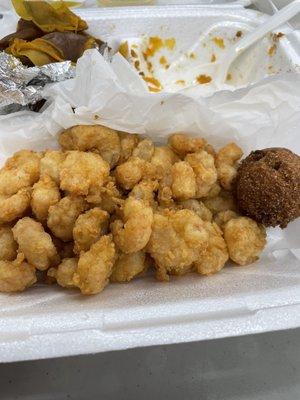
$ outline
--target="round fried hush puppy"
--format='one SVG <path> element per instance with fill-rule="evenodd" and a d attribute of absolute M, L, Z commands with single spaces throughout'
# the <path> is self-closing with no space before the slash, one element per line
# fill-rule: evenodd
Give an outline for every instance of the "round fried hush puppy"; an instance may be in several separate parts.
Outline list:
<path fill-rule="evenodd" d="M 19 246 L 19 250 L 23 253 L 28 262 L 36 268 L 42 271 L 47 269 L 51 266 L 57 265 L 59 261 L 59 257 L 50 235 L 44 231 L 42 224 L 29 217 L 21 218 L 12 229 L 14 237 Z"/>
<path fill-rule="evenodd" d="M 197 188 L 196 183 L 196 177 L 192 168 L 187 162 L 183 161 L 179 161 L 171 167 L 172 181 L 171 189 L 173 194 L 173 197 L 179 200 L 184 200 L 189 199 L 195 197 Z"/>
<path fill-rule="evenodd" d="M 217 153 L 216 158 L 216 163 L 218 175 L 219 180 L 222 187 L 226 190 L 232 190 L 232 183 L 236 175 L 237 171 L 237 164 L 238 160 L 242 157 L 243 153 L 241 149 L 234 143 L 230 143 L 224 147 Z"/>
<path fill-rule="evenodd" d="M 48 215 L 48 211 L 51 206 L 57 203 L 60 199 L 60 192 L 58 187 L 54 180 L 45 174 L 38 182 L 34 184 L 31 196 L 31 206 L 33 213 L 38 220 L 42 222 L 46 222 Z"/>
<path fill-rule="evenodd" d="M 41 159 L 40 164 L 40 177 L 43 178 L 48 175 L 59 187 L 60 183 L 60 173 L 61 165 L 64 160 L 66 156 L 66 154 L 61 151 L 57 150 L 52 150 L 54 151 L 46 151 Z"/>
<path fill-rule="evenodd" d="M 78 262 L 78 266 L 73 277 L 73 284 L 80 289 L 83 294 L 96 294 L 102 291 L 109 281 L 109 278 L 112 272 L 116 257 L 115 245 L 110 234 L 106 236 L 103 236 L 95 243 L 91 247 L 89 251 L 81 254 Z"/>
<path fill-rule="evenodd" d="M 138 144 L 140 139 L 138 135 L 121 132 L 118 132 L 118 133 L 120 140 L 120 145 L 121 149 L 120 156 L 118 161 L 118 165 L 122 164 L 123 163 L 129 159 L 132 155 L 133 151 Z"/>
<path fill-rule="evenodd" d="M 187 153 L 193 153 L 197 152 L 201 150 L 205 147 L 206 143 L 206 141 L 202 138 L 194 138 L 187 135 L 183 133 L 178 133 L 171 135 L 168 139 L 168 143 L 172 150 L 176 153 L 181 157 L 185 157 Z"/>
<path fill-rule="evenodd" d="M 116 165 L 119 159 L 121 151 L 120 139 L 117 132 L 115 130 L 99 125 L 79 125 L 68 129 L 61 133 L 59 138 L 59 142 L 63 150 L 69 150 L 90 151 L 99 154 L 110 166 L 112 168 Z"/>
<path fill-rule="evenodd" d="M 20 252 L 17 259 L 13 261 L 8 261 L 0 260 L 0 292 L 18 292 L 22 291 L 31 286 L 37 281 L 35 268 L 24 261 L 24 257 Z"/>
<path fill-rule="evenodd" d="M 191 199 L 179 202 L 178 203 L 178 208 L 181 209 L 188 209 L 195 212 L 203 221 L 212 221 L 212 214 L 210 210 L 200 201 L 195 199 Z"/>
<path fill-rule="evenodd" d="M 255 262 L 259 257 L 266 244 L 266 232 L 263 226 L 259 225 L 254 221 L 246 217 L 239 217 L 228 220 L 224 227 L 224 238 L 228 248 L 230 259 L 239 265 L 246 265 Z"/>
<path fill-rule="evenodd" d="M 76 258 L 66 258 L 62 260 L 62 261 L 58 266 L 57 268 L 50 268 L 47 272 L 47 276 L 56 280 L 57 284 L 63 287 L 67 288 L 71 288 L 75 287 L 73 281 L 73 277 L 78 265 L 78 259 Z"/>
<path fill-rule="evenodd" d="M 87 209 L 87 204 L 84 198 L 80 197 L 66 196 L 57 203 L 49 208 L 47 224 L 53 235 L 62 240 L 69 243 L 73 238 L 73 229 L 76 221 L 80 214 Z"/>
<path fill-rule="evenodd" d="M 269 148 L 271 149 L 258 150 L 253 152 L 246 158 L 242 162 L 238 170 L 235 186 L 236 196 L 239 208 L 241 212 L 266 226 L 272 226 L 274 227 L 278 225 L 282 228 L 286 227 L 289 222 L 300 217 L 300 157 L 287 149 L 281 148 Z"/>
<path fill-rule="evenodd" d="M 100 155 L 92 153 L 77 151 L 69 151 L 63 163 L 62 161 L 60 176 L 61 182 L 60 186 L 62 190 L 65 190 L 71 194 L 76 195 L 83 195 L 88 196 L 87 201 L 95 202 L 94 196 L 98 196 L 100 199 L 100 189 L 108 178 L 109 174 L 109 166 L 106 161 L 104 161 Z"/>
<path fill-rule="evenodd" d="M 39 178 L 40 168 L 40 154 L 27 150 L 21 150 L 16 153 L 11 157 L 7 160 L 4 166 L 0 171 L 0 195 L 6 196 L 10 196 L 16 194 L 20 189 L 28 187 L 33 185 Z"/>
<path fill-rule="evenodd" d="M 0 228 L 0 260 L 7 261 L 12 261 L 16 259 L 18 246 L 15 240 L 14 239 L 11 227 L 7 226 L 3 226 L 1 227 Z"/>
<path fill-rule="evenodd" d="M 196 198 L 206 197 L 209 193 L 217 181 L 217 171 L 215 167 L 214 160 L 213 156 L 207 153 L 207 152 L 203 150 L 196 153 L 189 154 L 185 157 L 185 161 L 189 163 L 193 170 L 196 177 Z"/>
<path fill-rule="evenodd" d="M 132 197 L 126 198 L 123 208 L 123 221 L 119 220 L 119 219 L 111 223 L 111 229 L 115 243 L 122 252 L 127 254 L 136 252 L 143 249 L 148 243 L 151 233 L 151 228 L 153 220 L 153 212 L 151 207 L 141 200 L 137 200 Z"/>
<path fill-rule="evenodd" d="M 227 211 L 221 211 L 215 215 L 214 220 L 215 223 L 223 230 L 226 223 L 231 219 L 239 217 L 239 216 L 235 211 L 229 210 L 225 210 Z"/>
<path fill-rule="evenodd" d="M 209 236 L 204 223 L 198 215 L 192 211 L 187 209 L 176 211 L 167 209 L 159 213 L 155 213 L 152 228 L 152 233 L 147 248 L 147 250 L 155 261 L 157 270 L 157 279 L 162 280 L 168 280 L 168 274 L 172 273 L 181 274 L 188 271 L 190 266 L 197 260 L 207 247 Z"/>
<path fill-rule="evenodd" d="M 220 228 L 214 223 L 204 222 L 205 228 L 209 235 L 208 246 L 202 253 L 199 258 L 194 264 L 195 269 L 199 274 L 206 275 L 211 275 L 216 273 L 220 271 L 225 265 L 229 257 L 227 247 L 222 235 Z"/>
<path fill-rule="evenodd" d="M 75 223 L 73 231 L 74 243 L 74 250 L 76 254 L 80 254 L 81 251 L 88 251 L 93 243 L 99 240 L 101 236 L 106 234 L 107 232 L 109 221 L 109 214 L 101 209 L 96 207 L 87 211 L 79 216 Z"/>
<path fill-rule="evenodd" d="M 135 253 L 125 254 L 123 253 L 119 254 L 118 258 L 113 268 L 113 271 L 109 281 L 114 282 L 128 282 L 141 274 L 147 270 L 148 264 L 146 254 L 144 251 L 139 251 Z"/>
<path fill-rule="evenodd" d="M 3 224 L 11 222 L 17 219 L 22 217 L 28 210 L 30 206 L 31 194 L 31 188 L 21 188 L 17 193 L 10 196 L 6 196 L 0 195 L 0 224 Z"/>

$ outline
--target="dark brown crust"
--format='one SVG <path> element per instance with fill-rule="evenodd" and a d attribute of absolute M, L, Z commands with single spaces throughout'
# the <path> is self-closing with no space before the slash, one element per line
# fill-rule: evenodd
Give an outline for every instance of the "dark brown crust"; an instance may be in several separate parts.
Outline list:
<path fill-rule="evenodd" d="M 238 205 L 241 212 L 266 226 L 272 226 L 274 227 L 278 225 L 282 228 L 286 227 L 288 223 L 300 216 L 300 157 L 287 149 L 281 148 L 270 148 L 252 152 L 247 158 L 242 161 L 238 169 L 234 189 Z"/>
<path fill-rule="evenodd" d="M 0 40 L 0 50 L 5 50 L 15 38 L 22 39 L 28 41 L 30 41 L 40 37 L 44 35 L 43 31 L 38 28 L 33 22 L 20 19 L 17 26 L 17 31 L 13 33 L 8 35 Z"/>

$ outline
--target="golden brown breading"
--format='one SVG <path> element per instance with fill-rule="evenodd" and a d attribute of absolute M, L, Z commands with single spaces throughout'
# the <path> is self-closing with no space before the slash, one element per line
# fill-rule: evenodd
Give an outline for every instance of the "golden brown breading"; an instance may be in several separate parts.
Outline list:
<path fill-rule="evenodd" d="M 4 196 L 10 196 L 15 194 L 20 191 L 20 189 L 32 186 L 39 178 L 40 170 L 40 160 L 41 156 L 37 153 L 32 151 L 26 150 L 22 150 L 17 152 L 11 157 L 7 160 L 4 166 L 0 171 L 0 194 Z"/>
<path fill-rule="evenodd" d="M 16 259 L 18 246 L 13 236 L 12 230 L 10 226 L 4 226 L 0 227 L 0 260 L 7 261 L 12 261 Z"/>
<path fill-rule="evenodd" d="M 121 151 L 120 156 L 118 162 L 119 165 L 123 163 L 129 159 L 132 155 L 134 149 L 138 144 L 140 139 L 139 135 L 120 132 L 118 132 L 118 133 L 120 140 Z"/>
<path fill-rule="evenodd" d="M 47 223 L 48 226 L 54 235 L 58 238 L 66 242 L 73 240 L 73 230 L 75 222 L 79 215 L 87 209 L 87 204 L 84 198 L 80 197 L 66 196 L 57 203 L 49 208 Z"/>
<path fill-rule="evenodd" d="M 209 236 L 204 223 L 193 211 L 184 209 L 179 211 L 169 210 L 165 210 L 160 213 L 155 213 L 152 228 L 152 233 L 147 248 L 147 250 L 156 263 L 158 271 L 157 277 L 161 280 L 168 280 L 168 273 L 180 273 L 183 271 L 188 271 L 190 266 L 194 263 L 205 250 L 207 248 Z"/>
<path fill-rule="evenodd" d="M 78 265 L 78 258 L 64 258 L 61 263 L 56 267 L 58 268 L 50 268 L 47 272 L 47 276 L 51 278 L 54 278 L 58 284 L 59 285 L 66 288 L 71 288 L 75 287 L 73 281 L 73 277 Z"/>
<path fill-rule="evenodd" d="M 158 173 L 159 175 L 170 169 L 173 164 L 178 161 L 180 161 L 179 157 L 168 147 L 164 146 L 160 146 L 162 147 L 155 147 L 153 155 L 151 159 L 151 164 L 155 165 L 157 167 Z"/>
<path fill-rule="evenodd" d="M 168 143 L 172 150 L 180 156 L 185 157 L 187 153 L 192 153 L 197 152 L 203 150 L 204 146 L 206 145 L 206 141 L 202 138 L 194 138 L 187 135 L 183 133 L 178 133 L 171 135 L 168 139 Z"/>
<path fill-rule="evenodd" d="M 24 256 L 20 253 L 15 261 L 8 261 L 0 260 L 0 292 L 17 292 L 22 291 L 31 286 L 37 281 L 35 268 L 24 261 Z"/>
<path fill-rule="evenodd" d="M 28 210 L 30 206 L 31 194 L 31 188 L 21 188 L 17 193 L 10 196 L 0 195 L 0 224 L 3 224 L 11 222 L 25 215 Z"/>
<path fill-rule="evenodd" d="M 111 275 L 116 258 L 115 246 L 110 234 L 106 236 L 103 236 L 95 243 L 91 246 L 90 250 L 84 253 L 81 253 L 76 271 L 73 277 L 73 284 L 80 289 L 83 294 L 96 294 L 102 291 L 107 284 L 108 284 L 110 275 Z"/>
<path fill-rule="evenodd" d="M 60 184 L 60 173 L 61 165 L 64 160 L 67 154 L 59 150 L 54 150 L 52 151 L 50 150 L 45 152 L 43 157 L 41 158 L 40 165 L 40 174 L 41 178 L 48 176 L 59 186 Z"/>
<path fill-rule="evenodd" d="M 155 191 L 159 188 L 158 181 L 146 180 L 142 180 L 144 181 L 140 181 L 137 185 L 135 185 L 129 195 L 131 197 L 133 197 L 138 200 L 142 200 L 148 204 L 153 208 L 157 208 L 157 203 L 154 198 L 155 196 Z"/>
<path fill-rule="evenodd" d="M 239 265 L 246 265 L 254 262 L 258 259 L 266 244 L 266 233 L 265 228 L 249 218 L 245 217 L 239 217 L 228 220 L 224 227 L 224 236 L 228 249 L 230 258 Z"/>
<path fill-rule="evenodd" d="M 118 258 L 113 268 L 112 274 L 109 281 L 116 282 L 128 282 L 141 274 L 146 271 L 149 265 L 146 255 L 145 251 L 137 251 L 139 252 L 129 254 L 121 253 L 118 256 Z"/>
<path fill-rule="evenodd" d="M 97 207 L 87 211 L 79 216 L 76 221 L 73 231 L 74 245 L 74 250 L 76 254 L 80 254 L 81 251 L 88 251 L 93 243 L 99 240 L 101 236 L 105 235 L 107 232 L 109 221 L 109 214 Z"/>
<path fill-rule="evenodd" d="M 210 198 L 206 198 L 202 200 L 204 204 L 213 214 L 214 215 L 222 211 L 225 211 L 230 210 L 235 211 L 236 209 L 236 205 L 233 197 L 231 193 L 229 192 L 222 191 L 218 196 Z"/>
<path fill-rule="evenodd" d="M 152 141 L 148 139 L 144 139 L 140 141 L 134 149 L 132 153 L 132 154 L 133 157 L 137 157 L 146 161 L 150 161 L 153 155 L 154 151 L 154 145 Z"/>
<path fill-rule="evenodd" d="M 90 151 L 99 154 L 110 166 L 112 169 L 117 163 L 121 153 L 121 146 L 118 134 L 115 130 L 99 125 L 77 125 L 62 132 L 59 138 L 59 143 L 64 150 L 71 150 Z"/>
<path fill-rule="evenodd" d="M 18 244 L 20 250 L 24 255 L 27 261 L 36 268 L 42 271 L 47 269 L 51 266 L 57 265 L 59 261 L 59 257 L 50 235 L 44 231 L 42 224 L 29 217 L 21 218 L 12 229 L 14 238 Z"/>
<path fill-rule="evenodd" d="M 124 201 L 122 197 L 122 193 L 121 192 L 116 186 L 115 178 L 111 177 L 110 177 L 108 181 L 101 189 L 101 198 L 100 202 L 96 202 L 95 204 L 105 211 L 106 211 L 111 214 L 117 210 L 117 209 L 123 205 Z"/>
<path fill-rule="evenodd" d="M 230 220 L 239 216 L 235 211 L 229 210 L 225 210 L 227 211 L 221 211 L 214 216 L 214 222 L 223 230 L 226 223 Z"/>
<path fill-rule="evenodd" d="M 183 161 L 179 161 L 174 164 L 171 168 L 172 181 L 171 188 L 173 197 L 179 200 L 184 200 L 196 197 L 195 196 L 197 187 L 196 184 L 196 177 L 192 168 L 187 162 Z"/>
<path fill-rule="evenodd" d="M 199 200 L 195 199 L 188 199 L 190 200 L 186 200 L 179 202 L 178 203 L 178 209 L 188 209 L 194 211 L 203 221 L 207 221 L 211 222 L 212 220 L 212 214 L 210 210 Z"/>
<path fill-rule="evenodd" d="M 227 247 L 222 235 L 222 233 L 220 229 L 215 223 L 205 222 L 205 228 L 209 235 L 208 246 L 201 254 L 198 260 L 194 264 L 195 269 L 199 274 L 206 275 L 210 275 L 219 272 L 225 265 L 229 257 Z"/>
<path fill-rule="evenodd" d="M 41 222 L 45 222 L 47 220 L 49 208 L 60 200 L 60 192 L 58 187 L 54 180 L 50 176 L 44 175 L 39 181 L 34 184 L 33 189 L 31 195 L 31 206 L 33 213 L 37 219 Z"/>
<path fill-rule="evenodd" d="M 218 177 L 220 182 L 222 186 L 225 190 L 231 190 L 232 186 L 232 182 L 236 175 L 237 165 L 238 160 L 242 157 L 243 153 L 240 147 L 234 143 L 230 143 L 224 147 L 217 153 L 216 158 L 216 164 L 218 173 Z"/>
<path fill-rule="evenodd" d="M 125 202 L 122 210 L 123 214 L 123 220 L 119 219 L 111 223 L 111 229 L 114 241 L 120 250 L 126 254 L 136 252 L 143 249 L 148 243 L 151 233 L 151 228 L 153 220 L 153 212 L 151 207 L 141 200 L 137 200 L 132 197 L 128 197 Z"/>
<path fill-rule="evenodd" d="M 132 157 L 127 161 L 122 164 L 118 165 L 115 171 L 115 175 L 117 183 L 125 190 L 130 190 L 143 178 L 145 165 L 145 161 L 137 157 Z"/>

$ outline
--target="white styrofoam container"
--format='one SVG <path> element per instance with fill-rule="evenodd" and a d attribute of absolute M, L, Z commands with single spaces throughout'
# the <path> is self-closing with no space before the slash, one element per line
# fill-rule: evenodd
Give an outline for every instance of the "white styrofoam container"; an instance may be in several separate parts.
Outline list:
<path fill-rule="evenodd" d="M 192 275 L 171 279 L 170 283 L 164 284 L 156 281 L 150 276 L 124 285 L 111 284 L 100 295 L 87 298 L 74 291 L 69 291 L 56 287 L 35 286 L 22 294 L 0 295 L 1 318 L 0 323 L 0 362 L 83 354 L 141 346 L 194 341 L 298 327 L 300 323 L 300 261 L 293 249 L 299 247 L 299 225 L 296 221 L 289 228 L 290 235 L 289 246 L 263 256 L 260 263 L 241 268 L 227 267 L 213 277 L 203 277 Z M 79 13 L 88 21 L 92 31 L 109 40 L 144 33 L 153 35 L 157 32 L 175 37 L 181 47 L 188 46 L 188 32 L 195 37 L 205 28 L 220 20 L 220 11 L 211 7 L 167 7 L 163 9 L 154 7 L 150 9 L 106 11 L 84 10 Z M 253 28 L 264 17 L 260 14 L 237 7 L 223 7 L 221 11 L 224 20 L 237 25 L 241 23 Z M 294 43 L 287 38 L 287 55 L 296 57 L 290 49 L 294 49 Z"/>

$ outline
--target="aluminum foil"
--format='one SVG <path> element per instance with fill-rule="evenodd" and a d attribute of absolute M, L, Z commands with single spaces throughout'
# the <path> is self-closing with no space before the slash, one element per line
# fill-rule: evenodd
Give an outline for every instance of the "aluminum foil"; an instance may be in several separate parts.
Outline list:
<path fill-rule="evenodd" d="M 16 58 L 4 52 L 0 52 L 0 114 L 7 113 L 19 110 L 21 106 L 26 106 L 30 104 L 34 104 L 43 98 L 42 93 L 43 88 L 47 83 L 60 81 L 69 79 L 75 76 L 75 68 L 70 61 L 49 64 L 41 67 L 26 67 Z"/>

